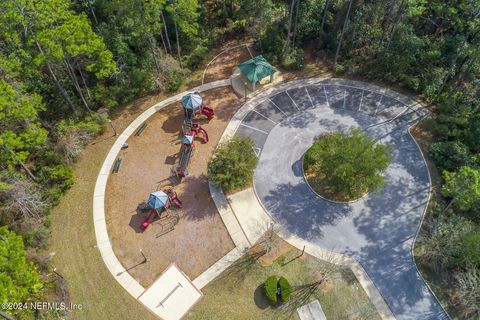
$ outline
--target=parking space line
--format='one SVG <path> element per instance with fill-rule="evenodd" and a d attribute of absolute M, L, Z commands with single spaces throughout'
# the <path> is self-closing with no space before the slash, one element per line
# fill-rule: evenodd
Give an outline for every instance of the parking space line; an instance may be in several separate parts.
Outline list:
<path fill-rule="evenodd" d="M 384 96 L 385 95 L 380 95 L 380 97 L 379 101 L 376 102 L 376 108 L 374 114 L 375 115 L 377 114 L 379 107 L 381 104 L 382 100 Z"/>
<path fill-rule="evenodd" d="M 254 127 L 252 126 L 247 125 L 243 123 L 241 123 L 241 126 L 243 126 L 252 130 L 260 132 L 264 134 L 268 135 L 268 132 L 265 131 Z"/>
<path fill-rule="evenodd" d="M 304 88 L 311 103 L 312 107 L 315 107 L 312 100 L 307 88 L 308 87 L 304 87 Z"/>
<path fill-rule="evenodd" d="M 328 107 L 330 107 L 330 103 L 329 103 L 328 98 L 324 84 L 323 86 L 324 92 L 326 100 Z"/>
<path fill-rule="evenodd" d="M 296 103 L 293 98 L 289 95 L 288 90 L 285 91 L 286 93 L 292 101 L 295 106 L 298 110 L 299 111 L 301 111 Z"/>
<path fill-rule="evenodd" d="M 361 110 L 361 106 L 362 106 L 364 94 L 364 90 L 362 90 L 362 93 L 360 102 L 358 110 L 359 112 Z"/>
<path fill-rule="evenodd" d="M 273 99 L 272 101 L 269 97 L 268 99 L 280 112 L 286 116 L 286 114 L 283 110 L 278 107 L 278 105 L 276 105 L 273 101 Z"/>
<path fill-rule="evenodd" d="M 254 109 L 253 110 L 253 111 L 269 121 L 275 124 L 277 124 L 277 123 L 261 113 Z"/>

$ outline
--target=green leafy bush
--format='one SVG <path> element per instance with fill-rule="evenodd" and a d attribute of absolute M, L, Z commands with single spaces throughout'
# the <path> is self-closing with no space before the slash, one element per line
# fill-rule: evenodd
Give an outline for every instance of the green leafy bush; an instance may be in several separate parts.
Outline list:
<path fill-rule="evenodd" d="M 358 128 L 353 128 L 349 134 L 338 132 L 327 134 L 314 143 L 306 153 L 304 157 L 304 170 L 311 182 L 312 187 L 325 196 L 337 200 L 351 200 L 363 196 L 366 192 L 379 190 L 384 184 L 384 173 L 391 161 L 391 147 L 379 144 L 373 139 L 369 137 Z"/>
<path fill-rule="evenodd" d="M 480 171 L 467 166 L 463 166 L 457 172 L 444 172 L 445 183 L 441 190 L 442 195 L 448 197 L 452 198 L 456 206 L 459 209 L 463 211 L 472 211 L 477 217 L 480 217 Z"/>
<path fill-rule="evenodd" d="M 39 275 L 35 267 L 31 262 L 27 262 L 26 256 L 27 254 L 21 237 L 10 231 L 5 227 L 0 227 L 0 301 L 5 302 L 25 302 L 30 300 L 38 293 L 42 286 Z M 10 313 L 7 309 L 3 311 Z"/>
<path fill-rule="evenodd" d="M 451 171 L 457 170 L 460 167 L 469 164 L 471 157 L 470 151 L 464 144 L 458 141 L 451 141 L 447 142 L 440 142 L 431 144 L 429 148 L 429 152 L 437 167 L 442 171 L 444 170 Z"/>
<path fill-rule="evenodd" d="M 187 65 L 191 70 L 195 70 L 196 69 L 201 65 L 205 58 L 208 52 L 208 48 L 207 47 L 200 44 L 196 47 L 188 57 L 187 60 Z"/>
<path fill-rule="evenodd" d="M 469 233 L 464 237 L 460 251 L 463 262 L 463 266 L 467 267 L 480 268 L 480 227 L 477 227 L 475 230 Z"/>
<path fill-rule="evenodd" d="M 282 276 L 279 280 L 278 282 L 278 286 L 280 289 L 280 297 L 282 302 L 286 302 L 290 297 L 293 291 L 292 287 L 288 281 L 287 279 Z"/>
<path fill-rule="evenodd" d="M 253 171 L 257 163 L 257 157 L 254 150 L 254 144 L 250 138 L 236 137 L 222 144 L 216 149 L 214 154 L 208 165 L 208 178 L 213 181 L 213 183 L 227 192 L 236 189 L 245 187 L 251 183 L 253 179 Z"/>
<path fill-rule="evenodd" d="M 268 277 L 264 284 L 264 292 L 268 300 L 271 304 L 276 304 L 277 302 L 277 288 L 278 282 L 277 278 L 274 274 L 273 276 Z"/>
<path fill-rule="evenodd" d="M 283 60 L 282 65 L 286 70 L 299 70 L 303 69 L 304 65 L 304 53 L 303 49 L 299 48 L 292 48 L 292 49 Z"/>
<path fill-rule="evenodd" d="M 280 22 L 270 24 L 264 32 L 260 34 L 256 41 L 256 45 L 266 59 L 272 64 L 276 64 L 281 62 L 281 55 L 284 49 L 286 41 L 286 30 L 284 25 Z"/>
<path fill-rule="evenodd" d="M 440 271 L 461 266 L 462 262 L 459 256 L 462 250 L 462 243 L 467 235 L 471 233 L 474 229 L 472 222 L 458 215 L 454 215 L 450 217 L 440 217 L 438 222 L 430 233 L 426 236 L 425 236 L 423 249 L 422 260 L 435 270 Z"/>

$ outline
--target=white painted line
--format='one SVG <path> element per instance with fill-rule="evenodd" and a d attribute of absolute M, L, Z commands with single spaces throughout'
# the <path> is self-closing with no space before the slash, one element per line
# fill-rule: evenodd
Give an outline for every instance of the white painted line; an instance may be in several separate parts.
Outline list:
<path fill-rule="evenodd" d="M 308 91 L 307 87 L 304 87 L 308 97 L 311 103 L 312 107 L 314 107 L 314 105 L 310 95 Z"/>
<path fill-rule="evenodd" d="M 277 124 L 277 123 L 261 113 L 254 109 L 251 111 L 253 111 L 261 116 L 266 119 L 275 124 Z"/>
<path fill-rule="evenodd" d="M 385 95 L 381 95 L 380 99 L 376 102 L 376 108 L 374 114 L 375 115 L 376 115 L 381 104 L 382 100 L 384 96 Z"/>
<path fill-rule="evenodd" d="M 269 100 L 278 110 L 282 112 L 282 114 L 286 115 L 286 114 L 283 110 L 278 107 L 278 105 L 276 105 L 273 101 L 273 99 L 272 101 L 269 97 L 267 100 Z"/>
<path fill-rule="evenodd" d="M 290 98 L 297 109 L 299 111 L 301 111 L 296 103 L 293 98 L 289 95 L 288 90 L 285 91 L 288 97 Z"/>
<path fill-rule="evenodd" d="M 324 84 L 323 86 L 324 92 L 326 100 L 328 107 L 330 107 L 330 103 L 329 103 L 328 98 Z"/>
<path fill-rule="evenodd" d="M 362 106 L 364 94 L 364 90 L 362 90 L 362 93 L 360 102 L 358 110 L 359 112 L 361 110 L 361 106 Z"/>
<path fill-rule="evenodd" d="M 264 134 L 268 135 L 268 132 L 262 130 L 254 127 L 252 126 L 247 125 L 243 123 L 241 123 L 241 126 L 248 128 L 252 130 L 260 132 Z"/>

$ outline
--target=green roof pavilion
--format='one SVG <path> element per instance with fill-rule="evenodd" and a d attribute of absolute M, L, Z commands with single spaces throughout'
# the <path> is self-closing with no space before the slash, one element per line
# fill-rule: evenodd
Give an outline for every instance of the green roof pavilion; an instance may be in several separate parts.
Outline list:
<path fill-rule="evenodd" d="M 269 76 L 272 77 L 277 70 L 270 64 L 268 62 L 262 55 L 258 55 L 247 61 L 242 63 L 238 66 L 241 72 L 248 80 L 252 84 L 254 89 L 256 83 Z"/>

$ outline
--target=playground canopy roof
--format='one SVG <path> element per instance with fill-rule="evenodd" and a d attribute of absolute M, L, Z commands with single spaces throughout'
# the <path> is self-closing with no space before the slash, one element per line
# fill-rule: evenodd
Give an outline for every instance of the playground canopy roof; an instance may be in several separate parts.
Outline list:
<path fill-rule="evenodd" d="M 261 54 L 247 61 L 242 63 L 238 66 L 240 70 L 248 79 L 251 83 L 255 83 L 266 77 L 274 74 L 277 70 L 270 64 L 267 61 Z"/>
<path fill-rule="evenodd" d="M 181 102 L 183 107 L 187 109 L 195 109 L 201 106 L 203 101 L 201 96 L 199 94 L 195 93 L 190 93 L 182 97 Z"/>
<path fill-rule="evenodd" d="M 157 191 L 152 193 L 151 193 L 148 200 L 148 205 L 153 209 L 157 209 L 165 207 L 168 201 L 168 196 L 165 192 L 161 191 Z"/>

